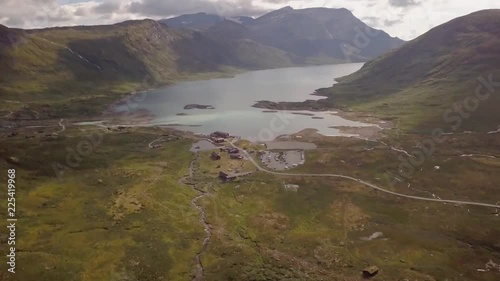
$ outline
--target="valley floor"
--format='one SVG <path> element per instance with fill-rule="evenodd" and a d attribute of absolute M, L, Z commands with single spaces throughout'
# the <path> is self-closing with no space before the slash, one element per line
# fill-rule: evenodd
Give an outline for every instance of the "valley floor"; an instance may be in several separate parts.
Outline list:
<path fill-rule="evenodd" d="M 283 174 L 261 172 L 248 160 L 230 160 L 224 153 L 220 161 L 212 161 L 210 149 L 193 154 L 189 150 L 198 137 L 186 133 L 158 128 L 127 128 L 73 125 L 75 120 L 38 120 L 17 122 L 20 127 L 1 131 L 0 166 L 2 170 L 15 168 L 17 172 L 18 241 L 16 275 L 0 275 L 0 280 L 317 280 L 361 280 L 361 270 L 373 264 L 381 270 L 372 280 L 497 280 L 500 276 L 500 210 L 496 208 L 447 203 L 421 201 L 382 192 L 346 178 L 300 176 L 300 174 L 339 174 L 366 181 L 391 192 L 418 197 L 499 204 L 497 174 L 500 161 L 497 148 L 500 143 L 499 134 L 472 133 L 446 136 L 446 140 L 406 180 L 398 171 L 400 164 L 426 136 L 403 134 L 396 135 L 392 130 L 386 130 L 380 139 L 330 138 L 303 131 L 301 141 L 314 142 L 319 148 L 305 152 L 306 164 Z M 220 170 L 251 174 L 231 182 L 223 182 L 217 177 Z M 256 151 L 261 148 L 240 140 L 235 145 Z M 7 232 L 2 232 L 0 237 L 4 242 Z M 42 123 L 47 127 L 29 127 Z M 296 190 L 285 186 L 299 186 Z"/>

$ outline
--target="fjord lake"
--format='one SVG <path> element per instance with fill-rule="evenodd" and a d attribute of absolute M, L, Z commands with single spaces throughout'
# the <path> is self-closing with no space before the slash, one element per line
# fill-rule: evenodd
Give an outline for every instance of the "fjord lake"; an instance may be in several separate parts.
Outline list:
<path fill-rule="evenodd" d="M 318 88 L 329 87 L 336 83 L 334 79 L 351 74 L 363 67 L 362 63 L 344 64 L 276 69 L 247 72 L 229 78 L 184 82 L 147 92 L 143 101 L 139 103 L 138 109 L 146 110 L 154 116 L 147 125 L 162 126 L 169 126 L 177 129 L 199 133 L 208 134 L 214 131 L 224 131 L 247 139 L 265 141 L 271 140 L 280 135 L 296 133 L 307 128 L 317 129 L 319 133 L 326 135 L 341 135 L 338 130 L 330 127 L 335 126 L 365 126 L 365 124 L 344 119 L 331 112 L 290 111 L 266 112 L 262 109 L 252 107 L 257 101 L 266 100 L 274 102 L 284 101 L 289 102 L 319 99 L 324 97 L 310 95 Z M 214 106 L 212 109 L 184 109 L 188 105 Z"/>

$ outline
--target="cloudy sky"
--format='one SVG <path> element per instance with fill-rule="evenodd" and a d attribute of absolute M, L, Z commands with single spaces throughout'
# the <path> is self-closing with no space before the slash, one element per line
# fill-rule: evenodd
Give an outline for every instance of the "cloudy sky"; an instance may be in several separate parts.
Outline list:
<path fill-rule="evenodd" d="M 458 0 L 284 0 L 0 0 L 0 23 L 12 27 L 34 28 L 51 26 L 107 24 L 132 19 L 152 18 L 157 19 L 170 17 L 186 13 L 207 12 L 229 16 L 236 15 L 244 15 L 259 16 L 271 10 L 287 6 L 297 8 L 316 7 L 347 8 L 372 27 L 383 29 L 392 35 L 408 40 L 412 39 L 434 27 L 451 19 L 482 9 L 500 8 L 500 0 L 476 0 L 472 1 Z"/>

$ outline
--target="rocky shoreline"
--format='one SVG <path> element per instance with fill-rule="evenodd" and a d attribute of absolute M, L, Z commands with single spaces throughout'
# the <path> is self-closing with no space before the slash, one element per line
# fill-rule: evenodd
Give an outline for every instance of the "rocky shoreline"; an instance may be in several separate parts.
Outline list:
<path fill-rule="evenodd" d="M 265 100 L 257 101 L 252 107 L 268 110 L 266 111 L 287 110 L 297 110 L 318 111 L 326 111 L 330 109 L 331 105 L 326 104 L 323 100 L 307 100 L 303 102 L 273 102 Z"/>

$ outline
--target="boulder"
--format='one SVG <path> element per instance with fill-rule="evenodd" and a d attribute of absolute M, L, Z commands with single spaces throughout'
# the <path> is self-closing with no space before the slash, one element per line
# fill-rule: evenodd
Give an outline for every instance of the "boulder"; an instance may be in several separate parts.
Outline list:
<path fill-rule="evenodd" d="M 379 270 L 380 269 L 376 266 L 372 266 L 365 268 L 363 271 L 363 275 L 365 278 L 369 278 L 373 277 L 378 274 Z"/>
<path fill-rule="evenodd" d="M 7 162 L 9 162 L 11 164 L 15 164 L 15 165 L 19 164 L 19 159 L 15 157 L 9 157 L 8 159 L 7 157 Z"/>

